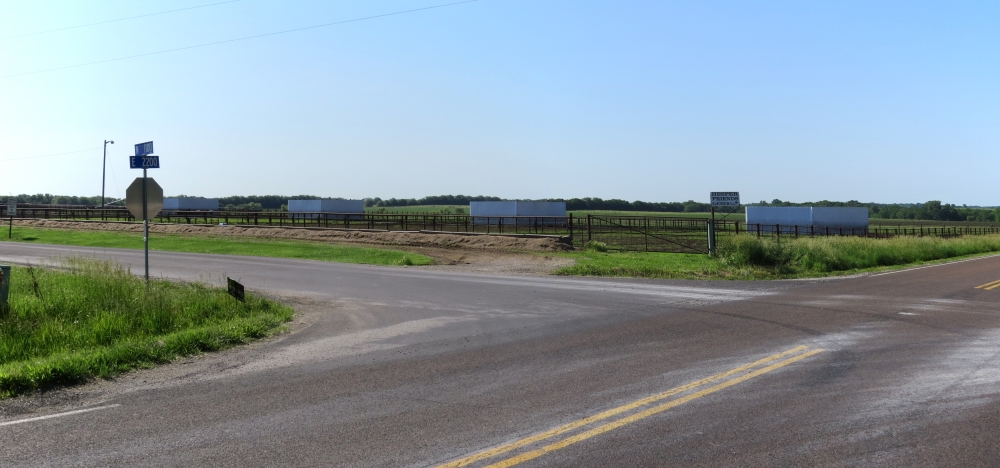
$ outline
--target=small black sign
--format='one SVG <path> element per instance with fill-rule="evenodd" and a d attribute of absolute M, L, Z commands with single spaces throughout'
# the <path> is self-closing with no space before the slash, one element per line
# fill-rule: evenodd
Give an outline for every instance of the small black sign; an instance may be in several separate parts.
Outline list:
<path fill-rule="evenodd" d="M 227 276 L 228 289 L 228 293 L 236 299 L 241 302 L 245 302 L 244 293 L 244 286 L 238 282 L 228 277 Z"/>

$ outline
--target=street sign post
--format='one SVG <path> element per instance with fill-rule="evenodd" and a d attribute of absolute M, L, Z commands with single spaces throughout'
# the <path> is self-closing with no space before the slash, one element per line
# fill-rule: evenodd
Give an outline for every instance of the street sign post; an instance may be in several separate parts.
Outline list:
<path fill-rule="evenodd" d="M 135 144 L 135 156 L 130 157 L 130 168 L 143 170 L 143 177 L 135 180 L 126 191 L 126 205 L 133 216 L 143 220 L 145 269 L 145 278 L 148 285 L 149 279 L 148 240 L 148 231 L 149 219 L 155 217 L 163 207 L 162 189 L 154 180 L 147 177 L 147 169 L 155 169 L 160 167 L 158 156 L 153 156 L 153 141 Z"/>
<path fill-rule="evenodd" d="M 135 179 L 132 183 L 126 190 L 126 207 L 133 216 L 137 219 L 143 219 L 142 190 L 142 177 Z M 155 218 L 163 207 L 163 190 L 153 178 L 146 178 L 147 189 L 147 214 L 150 219 Z"/>
<path fill-rule="evenodd" d="M 153 153 L 153 141 L 141 143 L 135 145 L 135 156 L 144 156 L 149 155 Z"/>
<path fill-rule="evenodd" d="M 129 156 L 130 164 L 130 169 L 156 169 L 160 168 L 158 156 Z"/>
<path fill-rule="evenodd" d="M 163 207 L 163 190 L 152 178 L 144 177 L 136 178 L 126 191 L 126 206 L 135 218 L 143 220 L 144 247 L 145 253 L 145 276 L 147 283 L 149 278 L 148 245 L 148 234 L 149 219 L 155 217 Z"/>
<path fill-rule="evenodd" d="M 739 192 L 710 192 L 711 215 L 711 219 L 708 230 L 709 244 L 709 251 L 711 255 L 715 255 L 716 251 L 715 213 L 716 207 L 740 207 L 740 196 Z"/>

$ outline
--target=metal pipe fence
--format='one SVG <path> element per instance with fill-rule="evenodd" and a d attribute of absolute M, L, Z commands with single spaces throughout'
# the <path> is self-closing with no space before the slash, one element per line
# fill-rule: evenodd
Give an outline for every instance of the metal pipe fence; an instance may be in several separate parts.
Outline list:
<path fill-rule="evenodd" d="M 703 253 L 708 252 L 708 225 L 711 221 L 705 218 L 658 216 L 606 216 L 598 215 L 572 216 L 473 216 L 466 214 L 362 213 L 313 213 L 266 211 L 163 211 L 152 220 L 157 223 L 278 227 L 380 231 L 414 231 L 460 233 L 557 236 L 578 246 L 591 242 L 602 242 L 609 250 Z M 881 239 L 904 236 L 948 238 L 969 235 L 1000 234 L 999 226 L 889 225 L 874 225 L 867 228 L 837 228 L 813 226 L 748 224 L 742 221 L 717 220 L 714 225 L 716 236 L 744 235 L 784 237 L 849 236 Z M 17 219 L 35 219 L 136 222 L 135 218 L 124 208 L 65 208 L 18 206 Z M 0 204 L 0 216 L 6 217 L 6 207 Z"/>
<path fill-rule="evenodd" d="M 172 211 L 162 211 L 150 221 L 157 223 L 182 224 L 261 226 L 385 231 L 423 231 L 494 234 L 529 234 L 567 236 L 572 232 L 573 217 L 539 216 L 483 216 L 432 214 L 384 214 L 362 213 L 288 212 L 266 211 L 257 212 L 219 211 Z M 18 208 L 17 218 L 86 221 L 137 222 L 127 209 Z M 5 214 L 6 208 L 1 208 L 0 213 Z"/>
<path fill-rule="evenodd" d="M 881 239 L 904 236 L 919 237 L 937 237 L 948 238 L 969 235 L 979 235 L 1000 234 L 1000 226 L 905 226 L 877 225 L 864 228 L 853 228 L 837 227 L 759 224 L 743 224 L 744 232 L 759 237 L 767 236 L 786 237 L 847 236 Z M 740 233 L 740 224 L 737 220 L 731 230 L 717 232 Z"/>

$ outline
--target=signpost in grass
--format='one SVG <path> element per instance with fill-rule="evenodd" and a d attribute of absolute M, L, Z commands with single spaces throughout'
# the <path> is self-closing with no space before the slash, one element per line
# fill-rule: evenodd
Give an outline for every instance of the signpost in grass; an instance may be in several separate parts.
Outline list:
<path fill-rule="evenodd" d="M 228 289 L 228 293 L 240 302 L 245 302 L 244 290 L 244 286 L 240 283 L 228 277 L 227 276 Z"/>
<path fill-rule="evenodd" d="M 728 207 L 737 208 L 741 205 L 739 192 L 710 192 L 711 212 L 711 220 L 709 226 L 709 251 L 711 255 L 715 255 L 716 250 L 715 215 L 716 207 Z M 723 219 L 731 213 L 726 213 Z"/>
<path fill-rule="evenodd" d="M 163 207 L 163 190 L 153 179 L 147 177 L 147 169 L 156 169 L 160 168 L 158 156 L 153 155 L 153 141 L 135 144 L 135 156 L 130 157 L 130 169 L 143 169 L 143 177 L 136 178 L 126 191 L 126 206 L 135 218 L 141 218 L 143 222 L 145 265 L 145 278 L 148 285 L 149 279 L 148 240 L 149 235 L 148 231 L 149 219 L 155 217 Z"/>
<path fill-rule="evenodd" d="M 7 265 L 0 265 L 0 308 L 5 308 L 8 304 L 8 299 L 10 280 L 11 267 Z"/>

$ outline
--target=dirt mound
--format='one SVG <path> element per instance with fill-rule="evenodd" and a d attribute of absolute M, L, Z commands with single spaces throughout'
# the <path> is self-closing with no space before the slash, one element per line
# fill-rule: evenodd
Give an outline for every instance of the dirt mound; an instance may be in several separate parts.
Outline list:
<path fill-rule="evenodd" d="M 287 239 L 375 245 L 506 251 L 554 252 L 572 250 L 572 246 L 558 238 L 550 237 L 537 238 L 496 235 L 472 235 L 419 232 L 394 232 L 278 227 L 189 225 L 183 224 L 150 224 L 150 231 L 154 233 L 186 234 L 190 235 Z M 134 223 L 70 221 L 32 219 L 15 221 L 16 225 L 58 229 L 142 232 L 142 225 Z"/>

